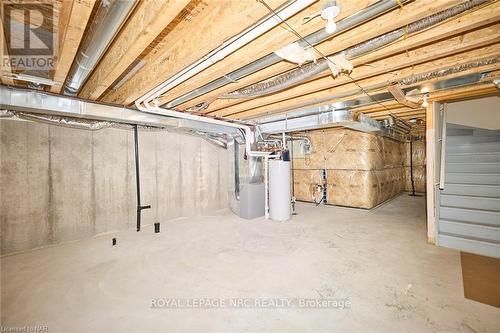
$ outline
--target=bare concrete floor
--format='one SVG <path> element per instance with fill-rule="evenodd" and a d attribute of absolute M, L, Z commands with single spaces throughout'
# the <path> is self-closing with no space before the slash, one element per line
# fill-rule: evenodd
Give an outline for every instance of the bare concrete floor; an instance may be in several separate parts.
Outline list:
<path fill-rule="evenodd" d="M 426 244 L 424 198 L 401 196 L 371 212 L 337 207 L 314 207 L 303 204 L 297 206 L 298 214 L 292 221 L 281 223 L 259 220 L 249 221 L 241 220 L 225 211 L 216 216 L 163 223 L 161 234 L 154 234 L 149 226 L 139 233 L 131 231 L 5 257 L 1 261 L 2 326 L 48 325 L 49 332 L 144 332 L 152 331 L 231 332 L 330 332 L 334 331 L 371 332 L 500 332 L 500 309 L 463 298 L 459 252 Z M 289 300 L 300 298 L 350 298 L 351 306 L 345 309 L 285 308 L 276 303 L 276 308 L 151 308 L 152 299 L 177 298 L 193 302 L 201 298 L 241 298 L 265 301 L 270 298 L 285 298 Z M 111 237 L 117 237 L 118 245 L 111 247 Z"/>

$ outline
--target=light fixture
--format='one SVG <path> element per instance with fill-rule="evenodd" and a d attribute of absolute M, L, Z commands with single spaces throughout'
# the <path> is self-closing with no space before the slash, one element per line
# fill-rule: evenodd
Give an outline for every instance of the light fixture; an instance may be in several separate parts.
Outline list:
<path fill-rule="evenodd" d="M 321 16 L 324 20 L 328 20 L 326 25 L 325 30 L 328 34 L 333 34 L 336 30 L 337 25 L 336 24 L 334 20 L 335 17 L 339 15 L 340 11 L 340 7 L 338 6 L 336 1 L 330 1 L 325 4 L 325 5 L 322 11 L 321 12 Z"/>
<path fill-rule="evenodd" d="M 423 97 L 422 107 L 426 107 L 424 108 L 428 107 L 429 103 L 428 104 L 428 99 L 429 95 L 428 94 L 424 94 Z"/>
<path fill-rule="evenodd" d="M 496 87 L 496 88 L 500 90 L 500 79 L 495 79 L 494 78 L 493 83 Z"/>

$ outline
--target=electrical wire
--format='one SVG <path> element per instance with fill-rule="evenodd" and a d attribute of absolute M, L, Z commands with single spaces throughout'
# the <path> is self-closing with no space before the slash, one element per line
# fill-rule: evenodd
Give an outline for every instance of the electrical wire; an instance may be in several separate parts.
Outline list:
<path fill-rule="evenodd" d="M 286 25 L 295 36 L 307 44 L 312 48 L 326 61 L 334 65 L 335 65 L 330 59 L 317 48 L 306 40 L 302 35 L 298 32 L 287 22 L 280 17 L 279 14 L 268 5 L 265 0 L 257 0 L 262 4 L 283 23 Z M 407 122 L 400 118 L 395 114 L 390 111 L 385 105 L 378 101 L 372 96 L 349 74 L 346 76 L 367 96 L 375 103 L 383 107 L 389 114 L 405 123 Z"/>

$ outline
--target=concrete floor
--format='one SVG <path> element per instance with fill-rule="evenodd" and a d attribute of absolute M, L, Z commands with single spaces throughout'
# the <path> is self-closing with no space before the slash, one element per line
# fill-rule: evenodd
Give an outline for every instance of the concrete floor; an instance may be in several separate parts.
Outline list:
<path fill-rule="evenodd" d="M 459 252 L 426 244 L 424 197 L 401 196 L 370 212 L 338 207 L 314 207 L 300 203 L 292 221 L 281 223 L 259 220 L 249 221 L 241 220 L 227 212 L 194 220 L 182 219 L 164 223 L 160 234 L 154 234 L 151 228 L 144 228 L 140 234 L 133 231 L 100 236 L 87 240 L 5 257 L 1 261 L 1 275 L 2 326 L 47 325 L 49 332 L 144 332 L 152 331 L 231 332 L 330 332 L 334 330 L 360 332 L 500 332 L 500 309 L 468 300 L 463 298 Z M 202 298 L 245 298 L 264 301 L 274 298 L 293 300 L 300 298 L 350 298 L 351 306 L 346 309 L 282 308 L 279 303 L 276 308 L 151 308 L 152 299 L 179 298 L 190 303 Z M 111 237 L 117 237 L 118 245 L 111 247 Z"/>

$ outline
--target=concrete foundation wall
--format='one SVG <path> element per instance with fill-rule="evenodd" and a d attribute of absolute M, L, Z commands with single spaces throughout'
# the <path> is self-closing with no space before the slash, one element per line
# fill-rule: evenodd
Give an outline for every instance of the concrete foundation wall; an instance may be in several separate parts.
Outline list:
<path fill-rule="evenodd" d="M 136 198 L 133 130 L 105 129 L 97 131 L 81 130 L 25 121 L 1 120 L 0 193 L 1 253 L 5 254 L 88 237 L 101 233 L 136 227 Z M 151 204 L 153 208 L 143 211 L 143 225 L 159 222 L 164 223 L 174 218 L 204 215 L 228 207 L 227 195 L 228 169 L 227 151 L 216 147 L 198 137 L 162 131 L 139 133 L 141 177 L 141 200 L 143 205 Z"/>

